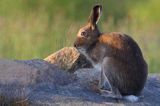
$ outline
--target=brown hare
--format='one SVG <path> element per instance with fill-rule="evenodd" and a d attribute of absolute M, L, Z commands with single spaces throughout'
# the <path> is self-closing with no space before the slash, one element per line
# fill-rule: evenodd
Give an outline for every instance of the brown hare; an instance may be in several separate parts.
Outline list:
<path fill-rule="evenodd" d="M 116 96 L 117 97 L 121 97 L 126 100 L 133 102 L 138 101 L 141 92 L 144 87 L 147 78 L 148 72 L 148 67 L 144 59 L 141 51 L 137 43 L 129 36 L 128 35 L 116 32 L 108 33 L 101 33 L 98 28 L 97 24 L 102 12 L 102 6 L 100 5 L 95 5 L 92 10 L 87 24 L 79 30 L 76 40 L 74 43 L 74 45 L 79 51 L 81 53 L 86 56 L 86 57 L 92 64 L 95 68 L 101 72 L 101 79 L 99 82 L 99 87 L 104 87 L 106 82 L 108 83 L 111 89 L 112 94 Z"/>

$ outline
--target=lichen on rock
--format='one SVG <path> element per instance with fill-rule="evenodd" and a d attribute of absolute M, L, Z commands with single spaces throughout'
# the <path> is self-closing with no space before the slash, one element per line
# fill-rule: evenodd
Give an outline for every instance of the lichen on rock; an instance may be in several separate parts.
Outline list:
<path fill-rule="evenodd" d="M 61 68 L 70 72 L 75 72 L 75 70 L 82 68 L 91 68 L 92 66 L 90 62 L 81 54 L 80 54 L 76 48 L 72 47 L 67 47 L 63 48 L 60 50 L 50 55 L 44 59 L 46 61 L 52 64 L 54 64 Z"/>

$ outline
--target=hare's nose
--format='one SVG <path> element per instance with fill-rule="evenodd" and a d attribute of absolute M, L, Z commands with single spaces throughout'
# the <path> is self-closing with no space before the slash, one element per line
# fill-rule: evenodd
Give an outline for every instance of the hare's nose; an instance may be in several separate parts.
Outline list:
<path fill-rule="evenodd" d="M 77 47 L 75 48 L 79 47 L 79 44 L 76 40 L 74 43 L 74 47 Z"/>
<path fill-rule="evenodd" d="M 77 45 L 78 44 L 74 43 L 74 47 L 77 47 Z"/>

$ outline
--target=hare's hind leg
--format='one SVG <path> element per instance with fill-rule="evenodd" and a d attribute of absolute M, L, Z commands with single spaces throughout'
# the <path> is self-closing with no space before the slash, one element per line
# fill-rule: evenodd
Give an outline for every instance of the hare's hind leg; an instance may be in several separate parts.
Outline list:
<path fill-rule="evenodd" d="M 104 71 L 102 71 L 102 76 L 100 81 L 101 85 L 103 88 L 101 88 L 101 94 L 106 97 L 109 97 L 117 99 L 121 99 L 122 96 L 121 95 L 118 89 L 118 88 L 115 87 L 111 84 L 113 83 L 110 83 L 108 79 L 105 75 Z"/>
<path fill-rule="evenodd" d="M 105 82 L 106 84 L 106 81 L 109 86 L 111 90 L 110 92 L 111 92 L 112 97 L 119 98 L 121 98 L 122 97 L 120 91 L 119 93 L 119 89 L 115 86 L 114 85 L 112 80 L 113 80 L 115 76 L 113 75 L 114 69 L 113 65 L 114 67 L 114 65 L 111 60 L 113 58 L 107 57 L 105 57 L 102 63 L 102 67 L 103 77 L 102 78 Z"/>

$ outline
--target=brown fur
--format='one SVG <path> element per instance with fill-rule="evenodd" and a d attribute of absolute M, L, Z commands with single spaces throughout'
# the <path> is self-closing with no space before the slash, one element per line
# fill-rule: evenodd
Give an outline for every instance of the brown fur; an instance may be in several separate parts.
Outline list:
<path fill-rule="evenodd" d="M 133 39 L 126 35 L 118 33 L 111 33 L 102 35 L 101 36 L 99 39 L 99 45 L 105 44 L 106 52 L 104 57 L 110 57 L 107 63 L 105 63 L 110 65 L 105 65 L 105 69 L 112 69 L 110 70 L 106 70 L 106 75 L 111 84 L 114 84 L 111 86 L 114 86 L 119 89 L 120 93 L 123 95 L 139 95 L 144 86 L 147 76 L 147 65 L 143 58 L 141 51 L 137 44 Z"/>
<path fill-rule="evenodd" d="M 137 43 L 130 37 L 128 35 L 116 32 L 108 33 L 103 33 L 105 34 L 100 33 L 96 24 L 100 16 L 100 12 L 102 8 L 100 5 L 94 7 L 90 17 L 89 22 L 86 26 L 81 28 L 77 36 L 77 38 L 75 42 L 75 48 L 76 46 L 79 50 L 83 48 L 85 50 L 85 54 L 89 57 L 93 64 L 101 64 L 101 70 L 104 71 L 105 75 L 107 78 L 111 86 L 113 94 L 114 93 L 116 93 L 116 89 L 122 96 L 131 95 L 140 95 L 146 81 L 147 76 L 148 72 L 147 65 L 144 59 L 141 51 Z M 85 37 L 80 33 L 84 31 L 86 31 L 87 35 L 87 37 Z M 97 12 L 99 12 L 98 17 L 97 19 Z"/>

